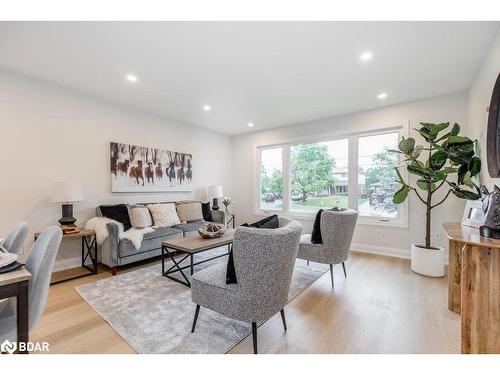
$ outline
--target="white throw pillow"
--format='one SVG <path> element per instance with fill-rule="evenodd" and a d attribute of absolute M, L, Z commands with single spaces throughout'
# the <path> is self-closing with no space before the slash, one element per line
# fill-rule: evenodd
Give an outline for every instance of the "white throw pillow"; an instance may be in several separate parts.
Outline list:
<path fill-rule="evenodd" d="M 153 218 L 154 226 L 157 227 L 170 227 L 181 223 L 176 210 L 174 203 L 167 203 L 163 204 L 158 204 L 148 205 L 148 209 L 149 209 Z"/>
<path fill-rule="evenodd" d="M 153 224 L 150 212 L 147 207 L 143 206 L 129 206 L 128 211 L 131 224 L 133 228 L 140 229 L 152 226 Z"/>

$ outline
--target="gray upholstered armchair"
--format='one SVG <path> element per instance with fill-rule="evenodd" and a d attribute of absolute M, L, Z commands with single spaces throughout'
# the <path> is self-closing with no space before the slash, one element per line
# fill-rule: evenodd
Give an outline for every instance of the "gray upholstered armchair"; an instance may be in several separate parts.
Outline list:
<path fill-rule="evenodd" d="M 26 268 L 30 272 L 32 277 L 29 288 L 29 329 L 31 330 L 43 314 L 48 294 L 50 281 L 55 260 L 62 238 L 62 231 L 59 226 L 53 225 L 42 231 L 33 245 L 26 262 Z M 0 301 L 0 343 L 7 339 L 13 341 L 17 341 L 16 324 L 16 302 L 14 297 Z"/>
<path fill-rule="evenodd" d="M 194 333 L 200 305 L 233 319 L 252 323 L 254 353 L 257 353 L 257 323 L 264 322 L 280 310 L 285 330 L 286 326 L 284 307 L 288 301 L 288 295 L 302 227 L 297 221 L 281 217 L 278 229 L 259 229 L 247 227 L 237 227 L 233 243 L 233 257 L 238 284 L 226 284 L 226 262 L 222 262 L 196 273 L 192 277 L 192 301 L 197 304 L 192 329 Z"/>
<path fill-rule="evenodd" d="M 2 245 L 5 249 L 11 253 L 20 254 L 22 250 L 24 241 L 29 230 L 29 226 L 28 223 L 22 222 L 17 224 L 15 228 L 10 232 L 3 242 Z"/>
<path fill-rule="evenodd" d="M 311 241 L 311 234 L 306 234 L 301 236 L 298 254 L 297 257 L 301 259 L 330 265 L 330 271 L 332 287 L 334 288 L 333 265 L 338 264 L 342 264 L 345 277 L 347 276 L 346 272 L 345 263 L 348 257 L 348 253 L 351 243 L 358 215 L 357 211 L 349 209 L 344 211 L 336 211 L 326 210 L 322 212 L 320 225 L 322 238 L 322 244 L 313 244 Z"/>

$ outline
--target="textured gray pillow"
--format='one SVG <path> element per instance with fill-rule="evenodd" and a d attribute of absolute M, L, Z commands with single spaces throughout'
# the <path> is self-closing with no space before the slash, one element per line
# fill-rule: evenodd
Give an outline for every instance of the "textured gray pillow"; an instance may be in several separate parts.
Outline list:
<path fill-rule="evenodd" d="M 178 216 L 181 222 L 185 222 L 202 221 L 203 219 L 202 207 L 200 202 L 187 202 L 183 203 L 178 203 L 176 206 Z"/>
<path fill-rule="evenodd" d="M 128 209 L 131 224 L 133 228 L 140 229 L 152 226 L 153 224 L 150 212 L 147 207 L 139 205 L 135 205 L 133 206 L 129 206 Z"/>

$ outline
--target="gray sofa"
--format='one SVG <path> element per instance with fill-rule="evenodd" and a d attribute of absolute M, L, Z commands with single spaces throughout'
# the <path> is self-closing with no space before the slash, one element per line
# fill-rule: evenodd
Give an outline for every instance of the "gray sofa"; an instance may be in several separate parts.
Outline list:
<path fill-rule="evenodd" d="M 171 227 L 163 227 L 155 228 L 154 232 L 145 234 L 140 248 L 136 249 L 133 243 L 127 239 L 119 239 L 119 231 L 116 224 L 108 223 L 107 227 L 109 235 L 105 241 L 100 245 L 101 257 L 101 262 L 111 268 L 114 276 L 118 267 L 124 265 L 147 259 L 161 255 L 161 243 L 167 240 L 198 235 L 196 230 L 204 224 L 203 218 L 199 217 L 194 220 Z M 223 211 L 211 210 L 213 222 L 220 223 L 224 223 L 224 215 Z M 199 204 L 201 208 L 201 201 L 180 201 L 178 202 L 159 202 L 162 203 L 175 203 L 177 207 L 183 204 Z M 97 208 L 97 216 L 103 216 L 99 205 Z M 154 203 L 143 203 L 145 205 Z"/>

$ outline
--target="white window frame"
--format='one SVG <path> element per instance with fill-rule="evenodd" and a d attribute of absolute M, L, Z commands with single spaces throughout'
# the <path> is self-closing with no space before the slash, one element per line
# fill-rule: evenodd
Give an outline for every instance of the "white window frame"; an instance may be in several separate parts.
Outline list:
<path fill-rule="evenodd" d="M 302 220 L 314 220 L 315 212 L 296 212 L 290 210 L 290 147 L 294 145 L 301 144 L 335 141 L 344 139 L 348 139 L 348 183 L 349 187 L 354 186 L 354 189 L 349 189 L 348 200 L 348 206 L 357 209 L 358 201 L 358 140 L 360 136 L 365 136 L 399 132 L 399 138 L 409 136 L 409 120 L 382 126 L 368 126 L 365 130 L 356 132 L 344 132 L 330 133 L 305 137 L 296 138 L 278 142 L 255 145 L 253 201 L 254 215 L 259 216 L 265 216 L 271 214 L 279 214 Z M 261 150 L 274 148 L 282 148 L 283 201 L 282 210 L 260 209 L 260 184 Z M 408 227 L 408 200 L 398 206 L 398 214 L 396 219 L 359 215 L 357 224 L 383 226 Z M 405 168 L 400 169 L 403 179 L 408 180 L 408 173 Z M 401 163 L 400 154 L 398 155 Z"/>

